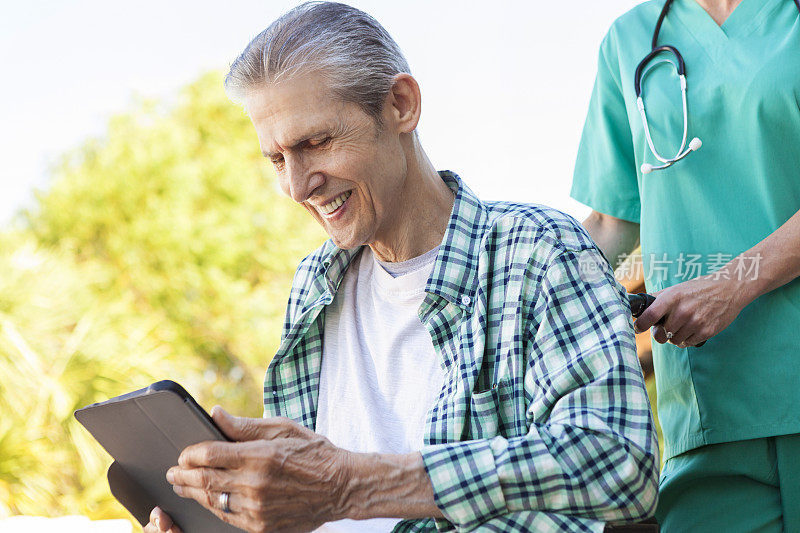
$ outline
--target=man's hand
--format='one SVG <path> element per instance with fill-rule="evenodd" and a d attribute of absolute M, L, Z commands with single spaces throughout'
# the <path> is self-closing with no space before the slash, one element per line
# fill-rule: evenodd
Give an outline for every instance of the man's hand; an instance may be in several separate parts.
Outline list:
<path fill-rule="evenodd" d="M 182 533 L 182 530 L 176 525 L 174 525 L 171 519 L 163 510 L 156 506 L 152 511 L 149 518 L 149 522 L 143 529 L 143 533 L 156 533 L 160 532 L 175 533 Z"/>
<path fill-rule="evenodd" d="M 687 281 L 654 293 L 657 298 L 634 323 L 634 329 L 638 334 L 655 325 L 653 336 L 656 341 L 663 344 L 668 341 L 681 347 L 694 346 L 716 335 L 730 325 L 748 303 L 743 297 L 737 281 L 723 278 L 715 279 L 713 274 Z M 672 333 L 671 338 L 666 332 Z M 663 319 L 663 323 L 656 325 Z"/>
<path fill-rule="evenodd" d="M 216 406 L 212 411 L 212 417 L 222 431 L 235 442 L 205 442 L 187 447 L 179 456 L 179 465 L 168 470 L 167 478 L 178 495 L 196 500 L 224 521 L 242 529 L 253 532 L 280 531 L 309 531 L 326 522 L 346 517 L 347 483 L 351 461 L 350 452 L 336 447 L 326 438 L 286 418 L 242 418 L 233 416 Z M 220 509 L 220 495 L 229 492 L 229 514 Z"/>

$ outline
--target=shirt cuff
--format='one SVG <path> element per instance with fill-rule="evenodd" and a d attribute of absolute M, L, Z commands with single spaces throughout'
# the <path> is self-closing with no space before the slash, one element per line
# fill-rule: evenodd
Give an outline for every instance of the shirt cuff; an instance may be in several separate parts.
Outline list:
<path fill-rule="evenodd" d="M 433 487 L 435 503 L 447 520 L 451 522 L 461 531 L 470 531 L 489 519 L 507 512 L 506 503 L 499 478 L 491 440 L 475 440 L 427 446 L 421 450 L 424 465 Z M 498 443 L 503 448 L 503 437 L 497 437 Z"/>

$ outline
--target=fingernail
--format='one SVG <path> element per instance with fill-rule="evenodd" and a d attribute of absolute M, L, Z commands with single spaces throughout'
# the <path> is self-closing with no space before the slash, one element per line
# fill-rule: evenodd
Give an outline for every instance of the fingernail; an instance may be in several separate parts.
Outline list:
<path fill-rule="evenodd" d="M 173 490 L 177 495 L 182 496 L 182 489 L 180 485 L 174 485 L 172 486 Z"/>
<path fill-rule="evenodd" d="M 156 518 L 155 521 L 155 523 L 158 529 L 161 530 L 160 518 Z"/>
<path fill-rule="evenodd" d="M 174 481 L 174 474 L 172 470 L 171 469 L 167 471 L 166 476 L 167 481 L 172 484 Z"/>

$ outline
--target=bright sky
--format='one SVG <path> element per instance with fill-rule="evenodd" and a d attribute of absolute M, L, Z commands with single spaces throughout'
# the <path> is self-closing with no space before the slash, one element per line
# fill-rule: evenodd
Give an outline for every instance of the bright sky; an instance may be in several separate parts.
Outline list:
<path fill-rule="evenodd" d="M 596 69 L 599 42 L 614 19 L 638 3 L 634 0 L 579 0 L 563 2 L 532 0 L 477 2 L 466 0 L 353 0 L 348 3 L 367 11 L 386 27 L 403 50 L 422 89 L 423 109 L 420 131 L 422 143 L 437 168 L 455 170 L 482 197 L 549 204 L 582 219 L 590 210 L 568 198 L 575 156 Z M 141 0 L 134 2 L 99 0 L 28 0 L 5 4 L 0 22 L 0 62 L 4 70 L 0 101 L 0 225 L 8 222 L 15 211 L 31 202 L 33 188 L 47 187 L 48 169 L 63 151 L 78 145 L 89 136 L 101 134 L 109 116 L 129 108 L 133 96 L 166 97 L 207 69 L 225 69 L 253 36 L 297 2 L 285 0 L 235 0 L 227 3 L 205 0 Z"/>

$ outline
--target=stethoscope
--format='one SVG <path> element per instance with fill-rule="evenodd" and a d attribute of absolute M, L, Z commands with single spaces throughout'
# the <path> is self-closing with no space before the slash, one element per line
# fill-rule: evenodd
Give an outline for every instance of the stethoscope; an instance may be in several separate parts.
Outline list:
<path fill-rule="evenodd" d="M 642 174 L 647 174 L 653 171 L 668 168 L 702 146 L 702 141 L 697 137 L 692 138 L 687 148 L 686 143 L 688 130 L 687 91 L 687 84 L 685 76 L 685 63 L 680 53 L 675 47 L 668 45 L 657 46 L 657 41 L 663 21 L 673 0 L 666 0 L 660 14 L 655 27 L 652 39 L 651 51 L 643 58 L 636 68 L 634 81 L 637 100 L 637 107 L 641 116 L 646 139 L 651 152 L 662 164 L 655 166 L 648 163 L 643 163 L 640 168 Z M 681 91 L 683 111 L 683 135 L 681 145 L 676 154 L 670 158 L 666 158 L 660 155 L 656 149 L 652 140 L 648 124 L 643 100 L 641 92 L 641 83 L 644 76 L 650 69 L 645 70 L 646 65 L 660 52 L 669 52 L 675 57 L 678 65 L 669 59 L 663 59 L 657 63 L 667 62 L 675 66 L 679 78 Z M 799 12 L 800 10 L 800 0 L 794 0 Z"/>

